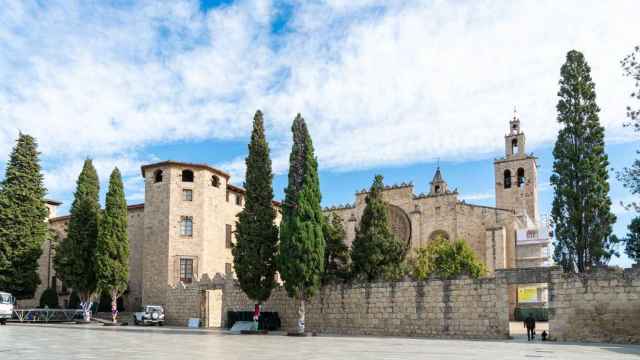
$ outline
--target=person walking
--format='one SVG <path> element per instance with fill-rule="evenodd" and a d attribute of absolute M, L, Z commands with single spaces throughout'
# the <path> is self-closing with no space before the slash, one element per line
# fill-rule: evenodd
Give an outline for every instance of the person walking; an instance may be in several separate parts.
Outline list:
<path fill-rule="evenodd" d="M 524 326 L 527 330 L 527 334 L 528 340 L 529 341 L 533 340 L 535 336 L 535 319 L 530 312 L 529 315 L 524 321 Z"/>

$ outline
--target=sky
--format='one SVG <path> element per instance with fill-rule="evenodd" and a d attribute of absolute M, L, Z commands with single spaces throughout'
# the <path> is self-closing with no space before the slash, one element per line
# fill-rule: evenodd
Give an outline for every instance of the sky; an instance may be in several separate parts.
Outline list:
<path fill-rule="evenodd" d="M 560 68 L 569 49 L 582 50 L 592 70 L 611 166 L 611 196 L 618 219 L 613 231 L 621 237 L 634 214 L 619 204 L 635 200 L 616 179 L 616 172 L 630 164 L 640 145 L 639 136 L 623 126 L 634 83 L 623 75 L 619 61 L 640 43 L 640 2 L 633 0 L 610 2 L 582 0 L 492 1 L 386 1 L 358 0 L 294 1 L 274 0 L 72 1 L 0 0 L 0 172 L 20 130 L 37 137 L 49 197 L 64 202 L 60 213 L 67 212 L 83 160 L 92 157 L 97 168 L 104 192 L 109 174 L 115 165 L 122 171 L 129 204 L 144 202 L 140 165 L 168 159 L 211 164 L 231 173 L 233 184 L 242 185 L 247 144 L 255 110 L 263 110 L 273 160 L 276 198 L 283 198 L 291 142 L 290 125 L 297 112 L 307 120 L 318 158 L 324 206 L 353 202 L 355 191 L 369 186 L 375 173 L 384 175 L 387 184 L 413 181 L 416 193 L 426 191 L 439 160 L 445 179 L 467 202 L 495 205 L 492 159 L 503 155 L 503 139 L 515 106 L 527 137 L 527 151 L 539 156 L 540 213 L 548 215 L 553 193 L 548 181 L 553 161 L 551 151 L 559 128 L 555 113 Z M 628 267 L 631 261 L 623 256 L 612 263 Z"/>

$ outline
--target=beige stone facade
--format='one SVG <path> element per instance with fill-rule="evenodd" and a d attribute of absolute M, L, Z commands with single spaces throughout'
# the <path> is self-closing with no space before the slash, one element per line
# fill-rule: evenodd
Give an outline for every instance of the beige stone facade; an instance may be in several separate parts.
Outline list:
<path fill-rule="evenodd" d="M 450 190 L 441 170 L 438 168 L 426 194 L 416 195 L 413 184 L 394 185 L 384 189 L 383 198 L 388 203 L 390 219 L 395 233 L 400 239 L 409 243 L 411 250 L 423 246 L 438 236 L 453 240 L 462 239 L 466 241 L 485 264 L 490 272 L 506 268 L 546 266 L 549 260 L 548 249 L 549 241 L 546 226 L 541 223 L 538 208 L 536 157 L 525 154 L 525 134 L 521 131 L 519 119 L 515 116 L 510 122 L 509 132 L 505 137 L 505 157 L 494 160 L 496 207 L 471 204 L 459 199 L 457 190 Z M 355 237 L 356 229 L 364 210 L 367 192 L 364 190 L 357 193 L 354 205 L 329 208 L 325 212 L 337 214 L 342 218 L 347 236 L 346 242 L 350 245 Z"/>
<path fill-rule="evenodd" d="M 146 165 L 141 168 L 145 184 L 145 203 L 128 206 L 129 268 L 129 289 L 125 296 L 125 307 L 131 311 L 144 304 L 168 304 L 167 291 L 171 288 L 186 283 L 203 281 L 232 272 L 231 244 L 235 241 L 234 233 L 237 214 L 242 210 L 244 203 L 244 190 L 229 183 L 229 174 L 207 165 L 167 161 Z M 47 286 L 54 286 L 47 279 L 55 278 L 52 260 L 55 243 L 45 243 L 40 263 L 41 284 L 34 299 L 22 302 L 21 306 L 36 306 L 40 295 Z M 66 238 L 69 216 L 55 217 L 57 203 L 51 202 L 50 208 L 49 228 L 56 234 L 54 242 Z M 64 304 L 68 294 L 58 280 L 56 286 Z M 273 202 L 277 210 L 277 223 L 280 221 L 279 203 Z"/>

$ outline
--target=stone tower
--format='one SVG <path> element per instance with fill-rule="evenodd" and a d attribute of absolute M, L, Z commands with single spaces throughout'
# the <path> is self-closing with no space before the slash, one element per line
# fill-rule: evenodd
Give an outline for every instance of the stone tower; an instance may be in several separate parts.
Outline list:
<path fill-rule="evenodd" d="M 536 157 L 525 153 L 526 140 L 525 135 L 520 126 L 520 120 L 515 109 L 513 118 L 509 123 L 509 131 L 505 138 L 505 157 L 494 160 L 495 181 L 496 207 L 501 208 L 515 210 L 517 215 L 527 215 L 535 223 L 539 222 L 537 184 L 537 172 Z"/>

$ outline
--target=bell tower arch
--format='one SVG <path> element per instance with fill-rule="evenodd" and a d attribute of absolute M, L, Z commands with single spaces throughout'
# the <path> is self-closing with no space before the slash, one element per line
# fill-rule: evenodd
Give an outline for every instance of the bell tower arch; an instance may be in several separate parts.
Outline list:
<path fill-rule="evenodd" d="M 524 133 L 521 128 L 520 118 L 514 108 L 514 113 L 513 117 L 509 122 L 509 130 L 505 137 L 505 157 L 494 160 L 496 207 L 514 210 L 517 213 L 526 213 L 533 222 L 539 221 L 538 205 L 537 172 L 537 168 L 536 157 L 525 152 L 526 148 L 526 138 Z"/>

